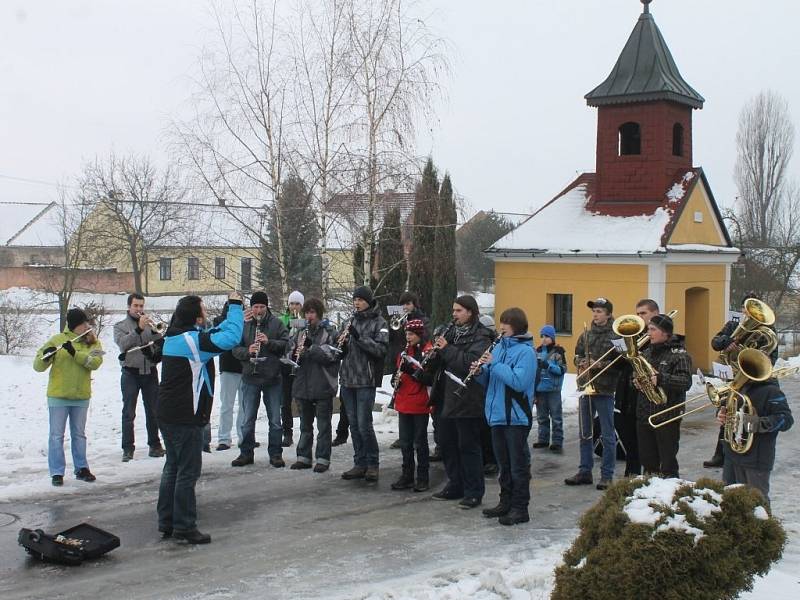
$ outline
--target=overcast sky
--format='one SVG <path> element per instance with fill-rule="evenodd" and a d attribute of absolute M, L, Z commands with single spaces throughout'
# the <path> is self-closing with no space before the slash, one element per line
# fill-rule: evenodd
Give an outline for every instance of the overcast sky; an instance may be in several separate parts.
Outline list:
<path fill-rule="evenodd" d="M 454 72 L 448 86 L 450 99 L 439 108 L 436 127 L 418 136 L 419 155 L 432 154 L 439 168 L 450 172 L 456 188 L 474 207 L 525 213 L 552 197 L 582 171 L 594 171 L 596 111 L 586 106 L 582 96 L 608 76 L 643 7 L 638 0 L 422 0 L 423 18 L 451 42 Z M 17 181 L 12 177 L 54 183 L 76 175 L 85 159 L 110 151 L 146 153 L 164 159 L 163 135 L 169 118 L 179 114 L 193 88 L 190 79 L 209 24 L 203 0 L 3 0 L 0 4 L 0 199 L 5 200 L 48 201 L 56 195 L 53 186 Z M 655 0 L 650 7 L 684 78 L 707 100 L 703 109 L 694 113 L 694 164 L 704 167 L 719 204 L 730 205 L 736 194 L 733 178 L 737 118 L 743 104 L 762 89 L 774 89 L 787 99 L 795 123 L 800 123 L 800 80 L 796 74 L 800 59 L 800 2 L 790 0 L 751 1 Z M 797 175 L 800 156 L 793 161 L 792 175 Z"/>

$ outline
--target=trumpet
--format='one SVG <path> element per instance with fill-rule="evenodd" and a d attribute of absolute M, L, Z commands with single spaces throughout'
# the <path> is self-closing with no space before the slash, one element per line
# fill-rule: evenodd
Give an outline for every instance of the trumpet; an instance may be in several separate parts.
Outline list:
<path fill-rule="evenodd" d="M 616 349 L 612 346 L 599 358 L 592 363 L 576 377 L 576 383 L 596 365 L 607 358 Z M 578 385 L 588 386 L 616 363 L 621 358 L 626 354 L 619 354 L 614 358 L 602 369 L 597 373 L 588 381 Z M 638 350 L 642 350 L 650 341 L 645 328 L 643 329 L 636 342 L 636 346 Z M 667 316 L 673 318 L 678 312 L 678 310 L 672 310 Z"/>
<path fill-rule="evenodd" d="M 152 317 L 143 313 L 139 313 L 139 318 L 144 317 L 147 324 L 150 328 L 153 333 L 159 335 L 164 335 L 168 327 L 168 323 L 158 318 Z"/>
<path fill-rule="evenodd" d="M 778 344 L 777 336 L 770 327 L 775 321 L 774 311 L 764 302 L 755 298 L 748 298 L 744 301 L 743 308 L 744 317 L 731 335 L 732 342 L 744 348 L 752 348 L 760 351 L 767 355 L 774 351 Z M 720 362 L 727 365 L 735 366 L 739 349 L 728 352 L 724 351 L 719 354 Z"/>
<path fill-rule="evenodd" d="M 408 319 L 410 313 L 406 312 L 400 314 L 396 314 L 391 317 L 390 324 L 390 328 L 395 331 L 400 330 L 404 326 Z"/>

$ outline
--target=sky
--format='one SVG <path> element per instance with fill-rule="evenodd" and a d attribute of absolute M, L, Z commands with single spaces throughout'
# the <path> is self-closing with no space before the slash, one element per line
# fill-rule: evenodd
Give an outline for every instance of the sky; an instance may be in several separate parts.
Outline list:
<path fill-rule="evenodd" d="M 583 96 L 607 77 L 643 8 L 638 0 L 419 0 L 420 16 L 449 42 L 453 68 L 445 85 L 448 97 L 436 107 L 436 119 L 417 136 L 418 155 L 431 155 L 440 170 L 449 172 L 455 188 L 473 210 L 493 208 L 505 212 L 529 212 L 560 192 L 580 172 L 594 170 L 596 110 L 586 106 Z M 165 138 L 170 119 L 184 115 L 194 88 L 192 77 L 211 22 L 205 0 L 3 0 L 0 4 L 0 200 L 48 201 L 56 198 L 56 184 L 76 176 L 85 161 L 110 151 L 146 153 L 161 161 L 168 160 Z M 655 0 L 650 8 L 685 79 L 707 100 L 703 109 L 694 113 L 694 164 L 704 168 L 719 205 L 732 206 L 736 193 L 733 176 L 737 119 L 743 105 L 758 92 L 770 88 L 785 97 L 796 126 L 800 120 L 800 78 L 792 75 L 800 61 L 797 25 L 800 20 L 800 3 L 793 0 L 772 0 L 766 4 L 744 0 Z M 795 158 L 790 172 L 796 177 L 800 157 Z"/>

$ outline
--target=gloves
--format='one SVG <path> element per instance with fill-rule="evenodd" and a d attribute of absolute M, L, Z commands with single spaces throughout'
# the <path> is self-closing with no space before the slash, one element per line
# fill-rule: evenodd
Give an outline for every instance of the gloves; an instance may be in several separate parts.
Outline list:
<path fill-rule="evenodd" d="M 53 346 L 52 346 L 45 348 L 42 352 L 43 357 L 48 354 L 52 353 L 54 353 L 49 356 L 45 358 L 42 359 L 46 361 L 53 360 L 57 348 Z"/>
<path fill-rule="evenodd" d="M 307 336 L 305 339 L 303 344 L 306 349 L 311 347 L 313 342 L 312 341 L 311 337 Z"/>
<path fill-rule="evenodd" d="M 546 369 L 547 367 L 547 362 L 541 359 L 537 359 L 537 369 L 541 371 Z"/>
<path fill-rule="evenodd" d="M 757 433 L 760 428 L 760 417 L 756 415 L 742 415 L 742 421 L 745 431 L 749 433 Z"/>
<path fill-rule="evenodd" d="M 360 337 L 360 335 L 356 328 L 351 323 L 348 329 L 349 335 L 353 340 L 358 340 Z"/>
<path fill-rule="evenodd" d="M 410 362 L 403 360 L 400 365 L 400 371 L 408 374 L 413 376 L 417 370 Z"/>
<path fill-rule="evenodd" d="M 76 352 L 74 347 L 72 343 L 68 341 L 63 344 L 63 349 L 67 351 L 70 355 L 74 357 Z"/>
<path fill-rule="evenodd" d="M 718 346 L 722 348 L 723 350 L 729 346 L 733 341 L 731 337 L 726 335 L 722 335 L 717 338 Z"/>

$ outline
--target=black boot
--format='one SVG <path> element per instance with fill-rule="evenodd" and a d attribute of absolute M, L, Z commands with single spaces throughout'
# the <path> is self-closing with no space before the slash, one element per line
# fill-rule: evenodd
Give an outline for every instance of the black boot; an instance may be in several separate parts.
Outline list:
<path fill-rule="evenodd" d="M 499 517 L 498 522 L 503 525 L 512 525 L 529 522 L 529 515 L 527 509 L 519 509 L 515 508 L 510 510 L 506 515 Z"/>
<path fill-rule="evenodd" d="M 482 513 L 485 517 L 490 518 L 495 518 L 503 516 L 508 514 L 511 508 L 509 503 L 502 499 L 495 507 L 491 508 L 483 509 Z"/>
<path fill-rule="evenodd" d="M 711 459 L 703 462 L 703 467 L 708 468 L 718 468 L 724 466 L 724 455 L 720 454 L 714 454 Z"/>
<path fill-rule="evenodd" d="M 390 486 L 392 490 L 402 490 L 411 489 L 414 485 L 414 479 L 410 471 L 404 469 L 402 473 L 398 479 L 394 482 Z"/>
<path fill-rule="evenodd" d="M 206 544 L 211 542 L 211 535 L 203 533 L 197 530 L 183 532 L 175 531 L 172 532 L 173 539 L 185 541 L 190 544 Z"/>

